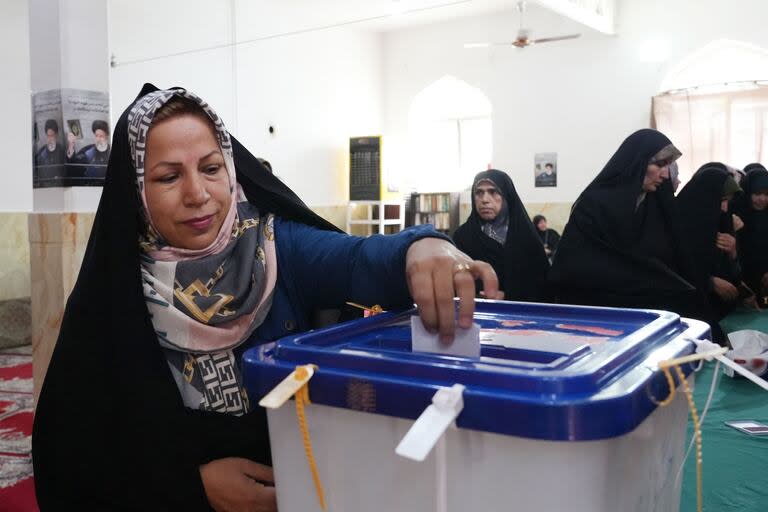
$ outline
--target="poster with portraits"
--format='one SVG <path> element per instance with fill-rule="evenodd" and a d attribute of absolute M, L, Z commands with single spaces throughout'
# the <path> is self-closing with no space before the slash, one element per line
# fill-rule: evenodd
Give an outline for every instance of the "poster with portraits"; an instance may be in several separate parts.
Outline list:
<path fill-rule="evenodd" d="M 111 129 L 109 123 L 109 103 L 108 96 L 105 92 L 71 89 L 62 89 L 39 92 L 33 95 L 33 123 L 34 157 L 33 184 L 35 188 L 81 186 L 102 186 L 104 180 L 111 147 Z"/>
<path fill-rule="evenodd" d="M 557 153 L 536 153 L 534 160 L 534 175 L 535 187 L 557 187 Z"/>
<path fill-rule="evenodd" d="M 65 148 L 66 138 L 63 120 L 60 90 L 50 90 L 34 94 L 32 99 L 33 117 L 33 186 L 37 188 L 55 186 L 60 186 L 61 179 L 65 173 L 66 152 Z"/>

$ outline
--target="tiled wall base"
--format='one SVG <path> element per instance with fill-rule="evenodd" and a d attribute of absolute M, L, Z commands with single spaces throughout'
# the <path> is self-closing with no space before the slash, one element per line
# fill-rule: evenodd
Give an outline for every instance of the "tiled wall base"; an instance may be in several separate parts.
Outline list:
<path fill-rule="evenodd" d="M 19 213 L 14 212 L 8 213 L 4 212 L 0 214 L 0 301 L 11 299 L 26 298 L 30 297 L 30 264 L 27 220 L 28 214 L 23 212 Z"/>
<path fill-rule="evenodd" d="M 58 335 L 66 300 L 74 286 L 87 243 L 94 217 L 93 213 L 59 213 L 55 214 L 29 214 L 29 245 L 31 266 L 32 330 L 34 391 L 37 398 Z"/>

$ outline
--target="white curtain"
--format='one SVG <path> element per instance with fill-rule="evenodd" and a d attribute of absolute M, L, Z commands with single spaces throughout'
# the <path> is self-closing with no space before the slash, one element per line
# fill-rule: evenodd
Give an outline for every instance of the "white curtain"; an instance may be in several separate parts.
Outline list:
<path fill-rule="evenodd" d="M 667 136 L 683 154 L 679 161 L 681 182 L 685 183 L 700 166 L 711 161 L 718 161 L 739 169 L 752 162 L 763 162 L 768 154 L 768 88 L 755 86 L 754 89 L 701 94 L 692 94 L 685 92 L 659 95 L 653 98 L 653 126 Z"/>

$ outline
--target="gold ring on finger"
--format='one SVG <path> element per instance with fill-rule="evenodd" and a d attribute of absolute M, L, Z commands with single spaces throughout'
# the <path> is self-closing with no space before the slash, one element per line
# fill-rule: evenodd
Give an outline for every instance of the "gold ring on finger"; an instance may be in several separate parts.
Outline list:
<path fill-rule="evenodd" d="M 460 272 L 471 272 L 470 265 L 465 263 L 461 263 L 456 265 L 455 264 L 453 272 L 454 276 Z"/>

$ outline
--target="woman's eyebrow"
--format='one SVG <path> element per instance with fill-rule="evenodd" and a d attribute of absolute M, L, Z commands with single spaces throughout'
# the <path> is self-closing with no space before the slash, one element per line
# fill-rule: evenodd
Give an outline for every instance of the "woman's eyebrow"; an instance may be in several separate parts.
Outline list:
<path fill-rule="evenodd" d="M 200 158 L 199 161 L 202 161 L 207 159 L 216 154 L 221 154 L 221 151 L 217 149 L 214 150 Z"/>
<path fill-rule="evenodd" d="M 150 171 L 152 171 L 158 167 L 165 165 L 166 166 L 172 166 L 170 167 L 176 166 L 180 166 L 182 162 L 166 161 L 160 161 L 151 167 Z"/>
<path fill-rule="evenodd" d="M 182 165 L 181 162 L 175 161 L 161 161 L 152 166 L 150 171 L 160 166 L 178 166 Z M 199 161 L 203 161 L 207 159 L 216 154 L 221 154 L 220 150 L 216 149 L 205 155 L 200 158 Z"/>

